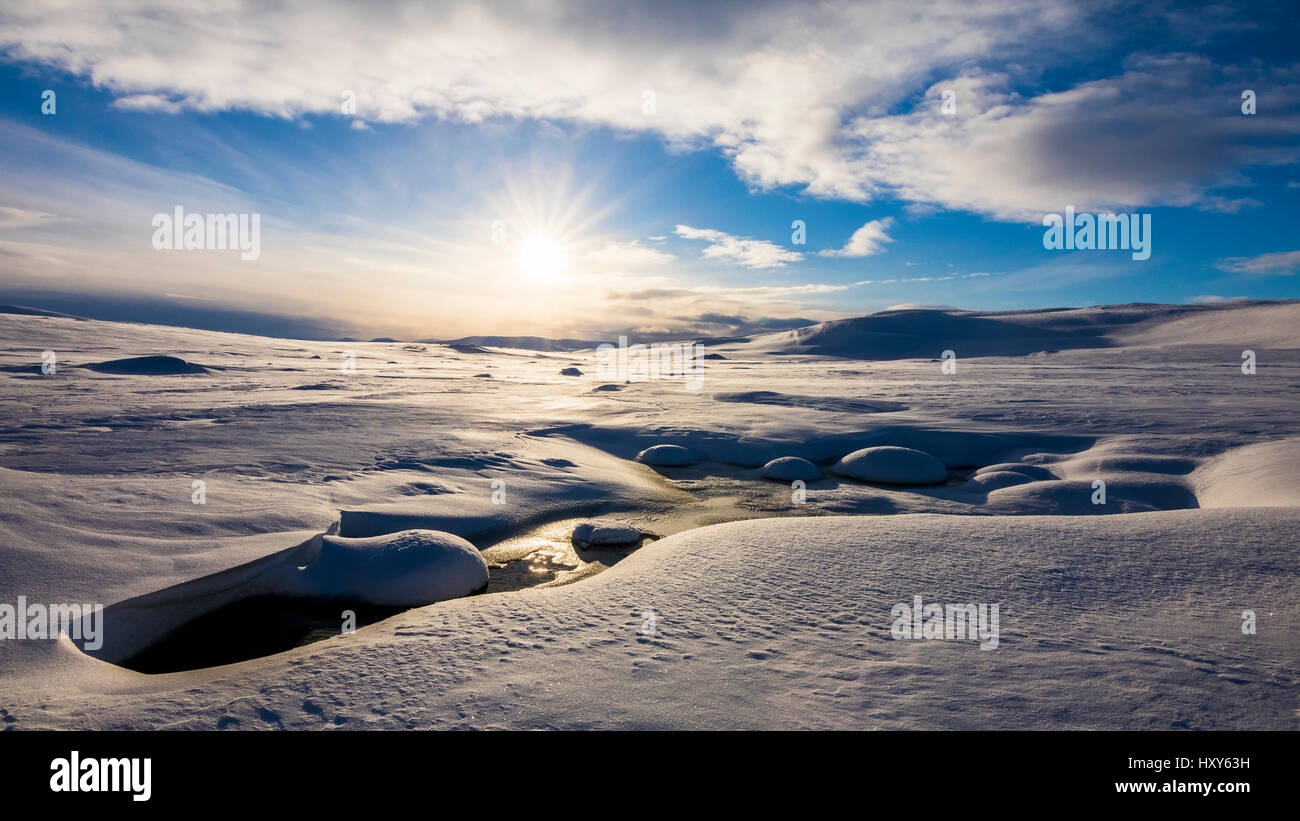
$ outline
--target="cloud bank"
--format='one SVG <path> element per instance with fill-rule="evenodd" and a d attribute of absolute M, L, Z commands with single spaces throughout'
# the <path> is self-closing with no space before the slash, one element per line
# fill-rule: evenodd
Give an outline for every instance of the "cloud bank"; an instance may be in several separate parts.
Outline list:
<path fill-rule="evenodd" d="M 927 207 L 965 210 L 1007 220 L 1025 220 L 1068 204 L 1088 208 L 1168 204 L 1234 210 L 1244 199 L 1209 192 L 1241 183 L 1241 168 L 1296 159 L 1297 69 L 1235 71 L 1187 54 L 1139 54 L 1110 76 L 1070 82 L 1036 94 L 1026 91 L 1045 71 L 1123 34 L 1103 29 L 1113 5 L 1031 0 L 910 2 L 727 3 L 635 2 L 620 5 L 618 14 L 596 2 L 315 4 L 102 2 L 26 4 L 6 0 L 0 8 L 0 46 L 9 58 L 54 66 L 111 91 L 125 109 L 166 112 L 246 110 L 272 116 L 335 115 L 363 124 L 408 122 L 429 116 L 476 123 L 493 118 L 527 118 L 656 134 L 675 146 L 712 148 L 727 155 L 736 173 L 755 189 L 790 188 L 813 196 L 865 202 L 888 195 Z M 1245 117 L 1238 109 L 1241 90 L 1264 82 L 1269 117 Z M 1215 25 L 1228 31 L 1253 24 L 1230 9 L 1219 10 Z M 1178 29 L 1189 42 L 1205 39 L 1194 18 L 1182 15 Z"/>

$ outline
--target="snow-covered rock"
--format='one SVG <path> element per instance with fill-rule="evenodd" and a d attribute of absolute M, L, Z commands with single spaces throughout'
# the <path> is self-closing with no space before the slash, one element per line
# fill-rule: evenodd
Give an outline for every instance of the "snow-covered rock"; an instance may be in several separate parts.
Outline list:
<path fill-rule="evenodd" d="M 321 535 L 319 552 L 305 567 L 292 569 L 283 591 L 294 595 L 349 599 L 381 606 L 415 607 L 465 596 L 485 586 L 489 576 L 487 565 L 477 548 L 464 539 L 449 533 L 430 530 L 407 530 L 387 535 L 356 539 Z"/>
<path fill-rule="evenodd" d="M 599 521 L 583 522 L 575 527 L 571 537 L 573 544 L 580 548 L 611 546 L 624 546 L 639 543 L 643 534 L 637 527 L 621 521 L 605 520 Z"/>
<path fill-rule="evenodd" d="M 833 468 L 834 472 L 843 476 L 867 481 L 894 484 L 936 484 L 947 480 L 947 470 L 939 460 L 925 452 L 908 448 L 889 446 L 863 448 L 846 455 Z"/>
<path fill-rule="evenodd" d="M 783 481 L 802 480 L 815 480 L 821 478 L 821 471 L 815 464 L 799 457 L 781 457 L 768 462 L 761 468 L 761 475 L 766 478 Z"/>
<path fill-rule="evenodd" d="M 637 456 L 637 460 L 645 464 L 657 466 L 687 466 L 695 464 L 699 461 L 695 453 L 689 449 L 678 445 L 666 444 L 649 447 L 641 451 Z"/>

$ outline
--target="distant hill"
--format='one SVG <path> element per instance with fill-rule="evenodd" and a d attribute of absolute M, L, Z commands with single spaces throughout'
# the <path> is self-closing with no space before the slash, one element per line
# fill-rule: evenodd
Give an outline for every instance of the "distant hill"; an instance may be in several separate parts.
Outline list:
<path fill-rule="evenodd" d="M 84 321 L 87 318 L 70 314 L 18 305 L 0 305 L 0 314 L 11 314 L 68 318 Z"/>
<path fill-rule="evenodd" d="M 1194 305 L 1125 304 L 1072 309 L 1045 309 L 995 312 L 919 309 L 885 311 L 862 317 L 831 321 L 788 331 L 754 335 L 716 345 L 725 350 L 735 347 L 736 355 L 820 355 L 859 359 L 936 358 L 949 348 L 962 357 L 1030 355 L 1037 352 L 1087 348 L 1225 344 L 1271 348 L 1300 348 L 1300 300 L 1266 300 Z"/>
<path fill-rule="evenodd" d="M 593 348 L 604 343 L 597 341 L 570 339 L 552 339 L 534 336 L 468 336 L 457 339 L 449 340 L 423 339 L 415 341 L 423 343 L 488 347 L 497 347 L 549 352 L 565 352 Z"/>

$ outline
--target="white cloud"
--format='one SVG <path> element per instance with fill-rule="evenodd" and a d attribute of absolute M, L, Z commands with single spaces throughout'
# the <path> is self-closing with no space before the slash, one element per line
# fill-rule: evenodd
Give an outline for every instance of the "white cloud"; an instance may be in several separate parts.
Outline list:
<path fill-rule="evenodd" d="M 644 246 L 635 241 L 629 242 L 610 242 L 599 248 L 588 252 L 587 258 L 598 265 L 622 269 L 632 269 L 668 263 L 677 258 L 672 254 Z"/>
<path fill-rule="evenodd" d="M 696 228 L 684 225 L 677 225 L 674 230 L 677 235 L 689 240 L 703 240 L 711 243 L 701 252 L 704 258 L 734 262 L 749 268 L 769 268 L 784 267 L 785 263 L 801 261 L 805 257 L 800 253 L 789 250 L 768 241 L 737 237 L 717 230 Z"/>
<path fill-rule="evenodd" d="M 341 91 L 354 91 L 357 122 L 406 122 L 430 115 L 469 123 L 508 117 L 605 126 L 621 131 L 654 133 L 676 146 L 714 146 L 730 159 L 738 175 L 756 189 L 791 186 L 812 195 L 862 201 L 896 195 L 921 212 L 938 206 L 1021 220 L 1071 204 L 1085 208 L 1170 204 L 1231 210 L 1252 205 L 1251 199 L 1208 193 L 1215 187 L 1240 185 L 1242 167 L 1296 159 L 1297 87 L 1282 74 L 1271 84 L 1269 116 L 1244 117 L 1220 100 L 1239 97 L 1242 78 L 1194 55 L 1132 57 L 1122 74 L 1024 97 L 1038 67 L 1105 45 L 1111 34 L 1096 28 L 1085 8 L 1064 0 L 936 1 L 919 10 L 911 0 L 746 3 L 742 6 L 632 2 L 613 15 L 598 3 L 394 3 L 379 15 L 363 5 L 321 2 L 286 11 L 270 3 L 231 8 L 142 1 L 127 6 L 75 0 L 57 4 L 15 5 L 0 13 L 0 46 L 10 58 L 67 70 L 119 95 L 119 107 L 151 111 L 240 109 L 286 118 L 306 114 L 342 116 Z M 940 112 L 940 94 L 954 91 L 955 114 Z"/>
<path fill-rule="evenodd" d="M 157 94 L 132 94 L 117 98 L 112 105 L 123 110 L 142 111 L 149 111 L 175 114 L 181 112 L 183 107 L 179 102 Z"/>
<path fill-rule="evenodd" d="M 893 223 L 893 218 L 886 218 L 879 220 L 869 221 L 854 232 L 843 248 L 823 250 L 818 254 L 828 257 L 864 257 L 884 252 L 883 244 L 893 241 L 886 233 Z"/>
<path fill-rule="evenodd" d="M 1232 273 L 1240 273 L 1252 275 L 1293 275 L 1300 269 L 1300 251 L 1270 253 L 1249 257 L 1228 258 L 1218 262 L 1217 267 L 1221 270 Z"/>

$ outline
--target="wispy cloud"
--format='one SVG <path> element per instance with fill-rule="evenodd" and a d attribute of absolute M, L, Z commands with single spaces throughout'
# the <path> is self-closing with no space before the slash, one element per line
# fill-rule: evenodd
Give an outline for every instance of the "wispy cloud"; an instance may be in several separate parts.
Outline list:
<path fill-rule="evenodd" d="M 1270 253 L 1249 257 L 1239 257 L 1220 260 L 1217 264 L 1218 268 L 1226 272 L 1262 276 L 1293 275 L 1300 269 L 1300 251 Z"/>
<path fill-rule="evenodd" d="M 43 211 L 31 210 L 0 206 L 0 228 L 13 228 L 37 226 L 50 222 L 55 219 L 54 215 Z"/>
<path fill-rule="evenodd" d="M 588 252 L 587 257 L 597 265 L 620 269 L 632 269 L 669 263 L 676 259 L 675 255 L 645 246 L 636 241 L 628 242 L 609 242 L 601 247 Z"/>
<path fill-rule="evenodd" d="M 733 262 L 749 268 L 758 269 L 784 267 L 786 263 L 802 261 L 804 257 L 802 253 L 789 250 L 768 241 L 737 237 L 717 230 L 696 228 L 684 225 L 677 225 L 674 230 L 677 235 L 687 240 L 703 240 L 711 243 L 701 252 L 704 258 Z"/>

